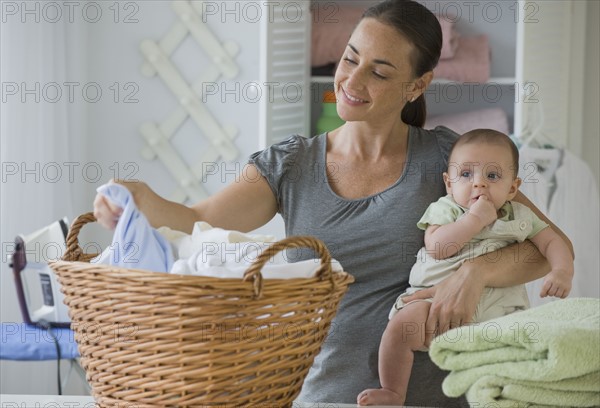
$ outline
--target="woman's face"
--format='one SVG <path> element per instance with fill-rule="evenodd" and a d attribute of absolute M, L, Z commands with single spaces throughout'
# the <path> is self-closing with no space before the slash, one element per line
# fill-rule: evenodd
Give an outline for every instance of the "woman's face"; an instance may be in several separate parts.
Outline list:
<path fill-rule="evenodd" d="M 396 29 L 371 18 L 364 18 L 355 29 L 346 48 L 335 75 L 334 83 L 337 100 L 337 112 L 344 121 L 369 121 L 376 123 L 390 119 L 397 120 L 407 100 L 419 96 L 421 92 L 417 91 L 410 57 L 413 47 Z"/>

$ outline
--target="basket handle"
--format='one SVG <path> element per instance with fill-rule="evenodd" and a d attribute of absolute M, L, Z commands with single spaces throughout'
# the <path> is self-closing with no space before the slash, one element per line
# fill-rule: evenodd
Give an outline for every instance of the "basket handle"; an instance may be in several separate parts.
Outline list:
<path fill-rule="evenodd" d="M 253 288 L 255 298 L 259 298 L 262 294 L 263 286 L 263 278 L 261 270 L 268 260 L 282 250 L 292 248 L 308 248 L 312 249 L 320 256 L 321 262 L 321 266 L 315 275 L 322 280 L 327 279 L 331 281 L 333 292 L 335 289 L 335 280 L 333 276 L 331 265 L 331 256 L 328 249 L 322 241 L 316 238 L 309 236 L 293 236 L 281 240 L 269 246 L 261 253 L 244 274 L 243 281 L 253 280 Z"/>
<path fill-rule="evenodd" d="M 88 223 L 95 222 L 96 219 L 92 212 L 88 212 L 77 217 L 72 223 L 68 233 L 66 241 L 67 249 L 61 259 L 65 261 L 88 261 L 98 254 L 85 254 L 79 244 L 78 235 L 83 226 Z"/>

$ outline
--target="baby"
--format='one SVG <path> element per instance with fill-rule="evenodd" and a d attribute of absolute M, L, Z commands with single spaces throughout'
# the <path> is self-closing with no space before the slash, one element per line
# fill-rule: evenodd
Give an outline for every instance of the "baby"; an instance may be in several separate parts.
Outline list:
<path fill-rule="evenodd" d="M 403 405 L 412 367 L 414 351 L 424 351 L 425 325 L 432 300 L 416 300 L 405 304 L 402 298 L 419 290 L 439 283 L 466 261 L 513 243 L 530 239 L 551 264 L 551 271 L 546 275 L 540 295 L 564 298 L 569 294 L 573 275 L 573 258 L 568 248 L 559 235 L 524 205 L 510 201 L 517 193 L 521 181 L 518 177 L 518 150 L 508 136 L 494 130 L 478 129 L 462 135 L 455 143 L 450 153 L 448 172 L 443 174 L 447 195 L 430 205 L 417 225 L 425 231 L 425 247 L 418 252 L 416 264 L 412 268 L 409 281 L 411 287 L 399 296 L 390 313 L 390 320 L 381 340 L 379 355 L 379 370 L 381 389 L 366 389 L 357 396 L 358 405 Z M 481 322 L 528 308 L 529 303 L 524 284 L 506 288 L 485 288 L 472 321 Z"/>

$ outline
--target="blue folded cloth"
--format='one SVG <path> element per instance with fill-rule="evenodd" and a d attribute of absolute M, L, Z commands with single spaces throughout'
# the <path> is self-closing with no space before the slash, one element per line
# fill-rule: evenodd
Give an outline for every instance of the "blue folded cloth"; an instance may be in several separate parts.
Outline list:
<path fill-rule="evenodd" d="M 133 269 L 141 269 L 158 272 L 169 272 L 174 262 L 172 249 L 168 241 L 153 228 L 152 228 L 147 219 L 138 209 L 129 190 L 120 184 L 110 183 L 98 187 L 97 192 L 103 195 L 111 202 L 123 209 L 114 232 L 112 244 L 98 257 L 90 262 L 105 264 Z"/>
<path fill-rule="evenodd" d="M 5 360 L 33 361 L 48 360 L 54 360 L 58 358 L 55 339 L 59 346 L 61 359 L 73 359 L 79 357 L 77 346 L 74 337 L 74 332 L 67 328 L 51 328 L 47 330 L 31 325 L 23 323 L 9 322 L 2 322 L 0 328 L 0 359 Z"/>

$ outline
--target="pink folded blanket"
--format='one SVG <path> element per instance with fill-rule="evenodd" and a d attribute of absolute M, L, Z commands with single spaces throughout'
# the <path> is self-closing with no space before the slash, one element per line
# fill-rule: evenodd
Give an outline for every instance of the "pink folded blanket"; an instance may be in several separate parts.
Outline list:
<path fill-rule="evenodd" d="M 460 35 L 454 28 L 454 22 L 451 20 L 443 16 L 435 16 L 437 17 L 441 27 L 443 40 L 440 58 L 441 60 L 453 58 L 455 54 L 457 48 Z"/>
<path fill-rule="evenodd" d="M 434 77 L 438 79 L 446 79 L 461 82 L 473 82 L 484 83 L 488 81 L 490 77 L 490 49 L 487 35 L 483 34 L 475 36 L 459 36 L 458 43 L 453 58 L 445 59 L 441 59 L 434 71 Z"/>
<path fill-rule="evenodd" d="M 332 63 L 338 63 L 342 56 L 353 31 L 365 10 L 364 8 L 343 6 L 333 2 L 324 4 L 316 3 L 316 6 L 311 7 L 312 21 L 311 42 L 311 66 L 316 67 L 323 66 Z"/>
<path fill-rule="evenodd" d="M 316 3 L 311 8 L 312 29 L 311 34 L 311 67 L 318 67 L 333 63 L 337 64 L 342 56 L 352 33 L 364 12 L 366 8 L 340 5 L 330 1 L 329 3 Z M 446 59 L 453 58 L 459 45 L 459 34 L 454 28 L 454 22 L 450 19 L 443 16 L 437 16 L 442 32 L 443 40 L 440 59 Z"/>

